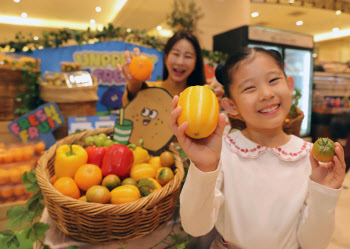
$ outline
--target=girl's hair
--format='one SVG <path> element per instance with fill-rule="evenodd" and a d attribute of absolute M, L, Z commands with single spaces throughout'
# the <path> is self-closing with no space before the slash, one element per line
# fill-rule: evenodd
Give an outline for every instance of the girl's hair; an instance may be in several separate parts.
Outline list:
<path fill-rule="evenodd" d="M 267 50 L 263 48 L 259 47 L 250 48 L 248 47 L 244 47 L 238 51 L 228 58 L 225 64 L 220 64 L 216 67 L 215 74 L 217 80 L 224 86 L 225 93 L 228 97 L 232 97 L 230 95 L 229 88 L 233 81 L 233 73 L 238 67 L 240 62 L 244 60 L 249 58 L 253 58 L 257 52 L 270 56 L 274 59 L 277 65 L 278 65 L 285 75 L 284 68 L 284 63 L 283 59 L 281 55 L 278 51 L 274 50 Z"/>
<path fill-rule="evenodd" d="M 194 70 L 189 76 L 187 80 L 187 86 L 202 85 L 206 84 L 206 81 L 204 68 L 203 57 L 201 48 L 197 39 L 192 33 L 184 31 L 178 31 L 170 38 L 169 39 L 166 44 L 164 50 L 164 55 L 167 55 L 169 54 L 172 48 L 175 44 L 177 42 L 182 39 L 185 39 L 190 42 L 193 46 L 195 50 L 196 56 L 196 64 Z M 163 74 L 163 80 L 167 80 L 169 73 L 165 65 L 165 61 L 164 61 Z M 165 56 L 164 56 L 164 60 L 165 60 Z"/>

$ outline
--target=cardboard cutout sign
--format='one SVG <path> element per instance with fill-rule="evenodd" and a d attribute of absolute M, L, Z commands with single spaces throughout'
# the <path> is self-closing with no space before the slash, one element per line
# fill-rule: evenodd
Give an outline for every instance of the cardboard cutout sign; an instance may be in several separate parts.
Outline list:
<path fill-rule="evenodd" d="M 44 141 L 46 145 L 46 149 L 53 145 L 56 141 L 52 133 L 55 129 L 64 124 L 64 119 L 55 103 L 49 103 L 39 106 L 38 108 L 19 118 L 15 120 L 8 125 L 8 130 L 15 136 L 21 139 L 21 141 L 25 143 L 29 141 L 40 140 Z"/>
<path fill-rule="evenodd" d="M 168 126 L 169 119 L 171 111 L 171 104 L 172 96 L 164 89 L 155 87 L 151 87 L 138 92 L 137 96 L 124 108 L 124 117 L 120 116 L 120 119 L 116 121 L 114 136 L 114 140 L 124 144 L 128 143 L 140 145 L 140 139 L 143 139 L 143 147 L 154 154 L 158 153 L 171 142 L 174 136 Z"/>

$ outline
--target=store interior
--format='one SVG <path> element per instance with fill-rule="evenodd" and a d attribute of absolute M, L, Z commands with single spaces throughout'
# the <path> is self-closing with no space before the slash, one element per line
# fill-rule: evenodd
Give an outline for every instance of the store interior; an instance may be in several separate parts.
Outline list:
<path fill-rule="evenodd" d="M 23 186 L 21 179 L 23 173 L 36 168 L 40 158 L 59 141 L 65 140 L 78 132 L 115 127 L 124 117 L 121 101 L 126 81 L 116 69 L 117 64 L 124 60 L 123 52 L 138 46 L 154 63 L 153 72 L 150 79 L 154 81 L 162 77 L 162 47 L 179 26 L 186 27 L 196 35 L 202 48 L 208 83 L 216 81 L 214 73 L 216 65 L 224 62 L 228 55 L 237 48 L 247 46 L 258 46 L 279 51 L 283 55 L 286 74 L 293 76 L 299 96 L 295 99 L 297 108 L 303 115 L 295 134 L 312 143 L 321 137 L 327 137 L 340 143 L 345 149 L 345 160 L 350 166 L 350 0 L 327 0 L 323 1 L 301 0 L 193 0 L 189 1 L 175 0 L 106 0 L 102 1 L 32 0 L 1 0 L 0 5 L 0 230 L 15 229 L 8 226 L 8 209 L 15 207 L 24 207 L 32 195 Z M 350 249 L 350 177 L 347 173 L 336 211 L 335 231 L 328 249 Z M 51 249 L 74 245 L 84 248 L 95 248 L 83 242 L 79 243 L 70 238 L 52 219 L 50 209 L 42 214 L 51 227 L 44 242 L 51 243 Z M 36 131 L 30 127 L 30 116 L 39 113 L 46 113 L 48 119 L 42 121 L 42 130 Z M 142 243 L 150 247 L 160 236 L 143 235 L 130 244 L 137 249 Z M 50 181 L 53 169 L 53 161 L 49 159 L 45 161 L 51 168 L 39 174 Z M 11 160 L 2 159 L 3 151 L 12 149 L 17 153 Z M 25 134 L 16 130 L 27 124 L 29 132 Z M 169 228 L 167 224 L 157 232 L 163 236 Z M 57 232 L 63 239 L 61 243 L 52 237 Z M 25 80 L 30 85 L 22 85 Z M 42 133 L 47 128 L 48 132 Z"/>

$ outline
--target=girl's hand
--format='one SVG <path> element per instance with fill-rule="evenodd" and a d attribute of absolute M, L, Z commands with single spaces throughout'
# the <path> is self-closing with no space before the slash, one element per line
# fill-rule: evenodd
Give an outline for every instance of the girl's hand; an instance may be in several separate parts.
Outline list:
<path fill-rule="evenodd" d="M 122 67 L 119 63 L 117 66 L 116 65 L 118 71 L 123 73 L 124 77 L 127 79 L 127 83 L 125 87 L 127 88 L 128 92 L 131 96 L 135 96 L 137 92 L 141 89 L 143 82 L 132 77 L 132 76 L 129 71 L 129 65 L 131 61 L 132 57 L 130 51 L 124 51 L 124 55 L 126 62 Z M 140 55 L 140 49 L 136 47 L 133 50 L 134 55 L 136 56 Z"/>
<path fill-rule="evenodd" d="M 172 111 L 169 122 L 169 127 L 176 137 L 181 147 L 198 169 L 204 172 L 208 172 L 216 170 L 220 159 L 221 150 L 222 142 L 222 136 L 225 126 L 225 114 L 220 114 L 217 127 L 213 133 L 209 137 L 201 139 L 193 139 L 184 134 L 188 126 L 188 122 L 184 122 L 181 126 L 178 127 L 177 120 L 182 110 L 180 106 L 177 107 L 179 97 L 175 96 L 172 101 Z"/>
<path fill-rule="evenodd" d="M 223 85 L 218 82 L 219 81 L 214 80 L 209 84 L 214 87 L 215 90 L 214 91 L 219 103 L 220 103 L 223 96 L 225 92 L 224 93 Z"/>
<path fill-rule="evenodd" d="M 322 185 L 332 188 L 337 189 L 341 187 L 345 177 L 345 172 L 346 166 L 344 158 L 344 151 L 341 145 L 337 142 L 335 142 L 335 154 L 332 161 L 327 163 L 320 164 L 313 156 L 310 152 L 310 160 L 312 167 L 312 172 L 310 178 L 314 181 Z"/>

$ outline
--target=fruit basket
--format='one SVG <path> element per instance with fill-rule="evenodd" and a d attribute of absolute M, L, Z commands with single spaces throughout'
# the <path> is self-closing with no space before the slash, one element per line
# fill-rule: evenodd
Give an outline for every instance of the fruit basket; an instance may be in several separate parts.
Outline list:
<path fill-rule="evenodd" d="M 72 135 L 60 140 L 45 152 L 39 160 L 36 174 L 39 185 L 42 191 L 47 209 L 50 217 L 60 230 L 67 235 L 78 240 L 93 243 L 107 243 L 119 240 L 126 240 L 135 239 L 146 235 L 166 224 L 171 217 L 176 208 L 182 181 L 184 177 L 184 171 L 182 162 L 179 154 L 172 145 L 168 149 L 173 153 L 175 160 L 175 175 L 173 179 L 160 190 L 138 200 L 137 201 L 124 204 L 104 204 L 83 202 L 63 195 L 56 190 L 51 183 L 51 179 L 54 175 L 54 161 L 56 149 L 63 144 L 67 144 L 78 143 L 85 140 L 85 137 L 102 133 L 109 134 L 113 134 L 113 128 L 105 128 L 87 131 Z"/>

